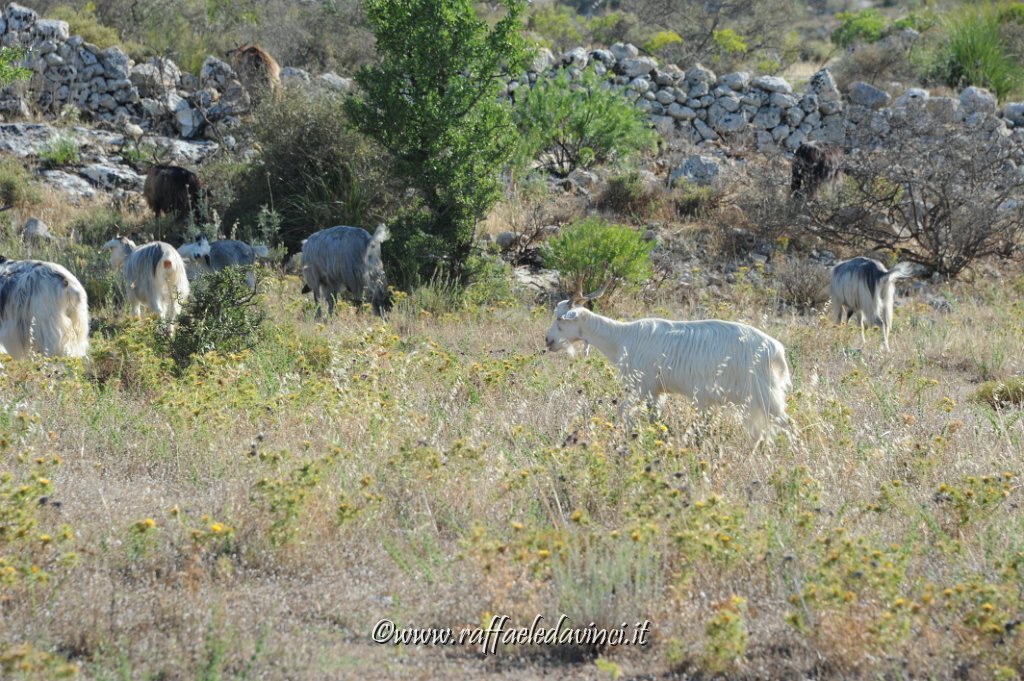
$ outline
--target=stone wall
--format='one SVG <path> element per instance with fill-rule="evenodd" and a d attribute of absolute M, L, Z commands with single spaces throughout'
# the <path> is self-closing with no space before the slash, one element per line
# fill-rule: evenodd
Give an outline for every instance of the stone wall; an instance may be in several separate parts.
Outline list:
<path fill-rule="evenodd" d="M 528 72 L 508 81 L 505 94 L 514 100 L 517 91 L 563 69 L 574 75 L 589 66 L 608 78 L 649 115 L 654 126 L 666 137 L 677 136 L 695 143 L 724 141 L 725 145 L 738 136 L 752 138 L 760 150 L 794 151 L 806 139 L 847 145 L 885 136 L 892 116 L 908 112 L 933 117 L 939 123 L 961 122 L 972 125 L 992 116 L 1018 142 L 1024 142 L 1024 103 L 1009 103 L 999 110 L 995 98 L 985 90 L 968 87 L 958 98 L 932 97 L 925 90 L 909 89 L 894 100 L 886 92 L 865 83 L 853 83 L 844 97 L 827 69 L 816 73 L 801 93 L 781 77 L 736 72 L 720 75 L 699 64 L 685 70 L 671 64 L 662 65 L 630 44 L 619 43 L 606 50 L 577 47 L 557 57 L 547 50 L 540 50 Z M 130 120 L 152 134 L 231 141 L 226 132 L 250 109 L 249 97 L 231 66 L 215 57 L 207 57 L 197 78 L 180 70 L 171 60 L 155 58 L 137 64 L 117 46 L 102 50 L 69 33 L 67 22 L 41 19 L 32 9 L 10 2 L 0 16 L 0 45 L 21 45 L 31 49 L 27 65 L 34 73 L 28 83 L 15 84 L 0 96 L 0 110 L 27 117 L 32 110 L 58 116 L 71 105 L 90 118 L 122 124 Z M 353 81 L 331 73 L 314 78 L 300 69 L 284 67 L 282 78 L 350 92 Z"/>
<path fill-rule="evenodd" d="M 911 87 L 894 100 L 886 91 L 862 82 L 852 83 L 844 97 L 827 68 L 817 72 L 800 93 L 784 78 L 740 72 L 718 75 L 700 63 L 685 71 L 673 64 L 661 65 L 652 57 L 642 56 L 634 45 L 617 43 L 608 50 L 576 48 L 557 57 L 547 50 L 541 50 L 527 73 L 509 81 L 506 92 L 514 100 L 517 91 L 564 69 L 572 75 L 591 67 L 619 87 L 647 113 L 657 129 L 666 137 L 676 135 L 695 143 L 725 141 L 741 134 L 753 137 L 759 150 L 794 150 L 804 141 L 818 140 L 835 144 L 866 144 L 887 134 L 892 116 L 911 115 L 927 117 L 941 124 L 960 122 L 973 126 L 988 118 L 999 118 L 997 123 L 1019 143 L 1024 143 L 1024 103 L 1009 103 L 1000 109 L 994 96 L 984 89 L 969 87 L 957 97 L 931 97 L 927 91 Z"/>

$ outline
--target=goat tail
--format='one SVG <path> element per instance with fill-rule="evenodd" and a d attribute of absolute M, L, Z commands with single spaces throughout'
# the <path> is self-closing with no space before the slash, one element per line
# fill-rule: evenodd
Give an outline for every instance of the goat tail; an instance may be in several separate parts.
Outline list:
<path fill-rule="evenodd" d="M 174 257 L 167 253 L 162 260 L 160 267 L 167 284 L 167 291 L 171 298 L 181 302 L 186 301 L 190 293 L 190 286 L 186 269 L 184 263 L 180 257 Z M 175 304 L 175 311 L 177 307 Z"/>
<path fill-rule="evenodd" d="M 910 278 L 914 276 L 914 267 L 912 263 L 906 262 L 899 262 L 883 276 L 883 282 L 886 283 L 900 279 Z"/>
<path fill-rule="evenodd" d="M 88 335 L 89 329 L 88 298 L 85 290 L 77 279 L 64 277 L 64 287 L 61 296 L 61 308 L 68 321 L 63 330 L 61 344 L 65 355 L 73 357 L 84 357 L 88 351 Z"/>
<path fill-rule="evenodd" d="M 382 243 L 390 238 L 390 232 L 388 228 L 384 223 L 379 223 L 373 235 L 372 241 L 378 244 Z"/>

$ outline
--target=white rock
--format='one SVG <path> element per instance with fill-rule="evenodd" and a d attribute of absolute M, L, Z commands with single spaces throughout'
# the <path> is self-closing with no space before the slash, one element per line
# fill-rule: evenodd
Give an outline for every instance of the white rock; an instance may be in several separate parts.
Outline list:
<path fill-rule="evenodd" d="M 330 89 L 347 95 L 352 93 L 355 87 L 355 83 L 354 79 L 340 76 L 332 72 L 327 72 L 319 76 L 318 81 Z"/>
<path fill-rule="evenodd" d="M 749 72 L 733 72 L 720 77 L 718 82 L 735 91 L 744 91 L 749 87 L 751 78 Z"/>
<path fill-rule="evenodd" d="M 639 76 L 648 75 L 657 68 L 657 63 L 653 58 L 647 57 L 635 57 L 620 60 L 617 66 L 618 71 L 631 78 Z"/>
<path fill-rule="evenodd" d="M 676 184 L 680 179 L 689 183 L 704 186 L 710 186 L 720 182 L 721 170 L 719 162 L 712 157 L 700 155 L 689 156 L 678 168 L 671 171 L 669 182 L 670 186 Z"/>
<path fill-rule="evenodd" d="M 751 82 L 751 86 L 770 92 L 778 92 L 786 94 L 792 94 L 792 85 L 784 79 L 780 77 L 765 75 L 754 78 Z"/>
<path fill-rule="evenodd" d="M 634 45 L 627 43 L 623 43 L 619 42 L 614 44 L 610 47 L 610 51 L 618 61 L 626 59 L 636 58 L 639 54 L 638 48 Z"/>
<path fill-rule="evenodd" d="M 988 114 L 994 114 L 997 107 L 997 98 L 986 89 L 973 86 L 970 86 L 962 91 L 959 99 L 961 108 L 965 116 L 976 112 L 980 112 Z"/>

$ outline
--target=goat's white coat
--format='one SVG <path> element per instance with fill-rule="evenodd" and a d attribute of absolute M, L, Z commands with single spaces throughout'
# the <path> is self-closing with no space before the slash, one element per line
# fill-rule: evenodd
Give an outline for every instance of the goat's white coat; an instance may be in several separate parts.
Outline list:
<path fill-rule="evenodd" d="M 866 341 L 864 330 L 866 321 L 869 326 L 881 326 L 884 348 L 889 351 L 889 335 L 893 317 L 895 280 L 913 276 L 912 267 L 909 263 L 899 263 L 889 270 L 878 260 L 864 257 L 856 257 L 833 266 L 830 288 L 830 297 L 836 323 L 840 324 L 859 313 L 859 318 L 862 342 Z"/>
<path fill-rule="evenodd" d="M 792 384 L 783 344 L 750 325 L 720 320 L 678 321 L 651 318 L 630 322 L 619 322 L 562 301 L 556 309 L 556 317 L 546 337 L 548 350 L 560 351 L 581 340 L 596 348 L 618 367 L 628 390 L 633 392 L 621 407 L 626 416 L 636 396 L 644 398 L 654 414 L 659 413 L 667 393 L 677 393 L 690 398 L 697 409 L 702 412 L 718 406 L 735 405 L 741 408 L 744 426 L 754 441 L 772 437 L 778 427 L 791 432 L 785 411 L 787 391 Z"/>
<path fill-rule="evenodd" d="M 111 250 L 111 262 L 113 267 L 122 267 L 127 285 L 127 295 L 133 317 L 139 319 L 142 315 L 141 307 L 144 303 L 159 317 L 171 323 L 173 333 L 173 321 L 181 311 L 181 304 L 187 300 L 190 290 L 185 264 L 178 252 L 170 244 L 157 241 L 137 247 L 130 239 L 122 237 L 109 240 L 102 248 Z"/>
<path fill-rule="evenodd" d="M 24 358 L 33 349 L 49 356 L 85 357 L 88 350 L 88 332 L 89 328 L 87 294 L 78 279 L 66 269 L 56 263 L 32 260 L 6 260 L 0 264 L 0 349 L 15 359 Z"/>

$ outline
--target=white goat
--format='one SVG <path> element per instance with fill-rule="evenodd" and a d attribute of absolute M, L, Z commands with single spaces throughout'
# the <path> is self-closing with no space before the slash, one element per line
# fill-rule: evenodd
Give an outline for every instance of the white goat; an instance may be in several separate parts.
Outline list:
<path fill-rule="evenodd" d="M 267 257 L 269 252 L 266 246 L 251 246 L 241 241 L 229 239 L 223 239 L 210 243 L 205 236 L 201 236 L 195 242 L 182 245 L 178 250 L 183 259 L 192 259 L 203 273 L 217 272 L 231 266 L 247 267 L 247 283 L 251 289 L 255 289 L 255 275 L 252 269 L 257 257 Z"/>
<path fill-rule="evenodd" d="M 864 331 L 865 321 L 872 326 L 882 326 L 884 350 L 889 350 L 889 336 L 893 315 L 895 280 L 913 276 L 913 266 L 908 263 L 899 263 L 891 270 L 887 270 L 883 264 L 877 260 L 864 257 L 856 257 L 833 266 L 830 288 L 830 297 L 836 323 L 848 322 L 854 314 L 859 313 L 862 342 L 866 341 Z"/>
<path fill-rule="evenodd" d="M 778 428 L 793 434 L 786 413 L 786 392 L 792 384 L 784 348 L 779 341 L 746 324 L 718 320 L 676 321 L 649 318 L 631 322 L 619 322 L 592 312 L 579 306 L 600 293 L 589 296 L 578 295 L 557 305 L 554 321 L 546 336 L 547 349 L 552 352 L 569 348 L 572 355 L 572 343 L 583 341 L 596 348 L 618 367 L 629 392 L 619 412 L 629 418 L 629 411 L 637 396 L 644 398 L 654 416 L 659 414 L 668 393 L 677 393 L 690 398 L 698 410 L 703 412 L 717 406 L 736 405 L 742 409 L 744 426 L 753 440 L 770 439 Z"/>
<path fill-rule="evenodd" d="M 137 319 L 141 318 L 141 308 L 144 303 L 159 317 L 170 323 L 169 329 L 173 333 L 174 327 L 173 322 L 181 310 L 181 304 L 187 300 L 190 290 L 185 265 L 179 253 L 170 245 L 159 241 L 137 246 L 129 238 L 117 237 L 107 242 L 102 248 L 111 250 L 111 264 L 116 268 L 122 266 L 127 285 L 127 295 L 131 308 L 131 315 Z"/>
<path fill-rule="evenodd" d="M 88 332 L 89 328 L 87 294 L 78 279 L 65 268 L 55 263 L 32 260 L 8 260 L 0 256 L 0 348 L 16 359 L 25 358 L 32 348 L 49 356 L 85 357 L 88 350 Z"/>
<path fill-rule="evenodd" d="M 305 286 L 302 292 L 312 291 L 317 305 L 317 317 L 321 316 L 320 300 L 323 296 L 327 299 L 328 313 L 333 315 L 337 293 L 345 291 L 359 304 L 368 293 L 374 314 L 382 316 L 388 298 L 386 278 L 381 259 L 381 244 L 391 236 L 385 224 L 379 224 L 373 236 L 361 228 L 345 226 L 336 226 L 316 232 L 302 243 L 302 275 Z"/>

